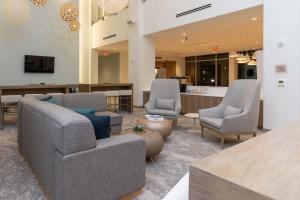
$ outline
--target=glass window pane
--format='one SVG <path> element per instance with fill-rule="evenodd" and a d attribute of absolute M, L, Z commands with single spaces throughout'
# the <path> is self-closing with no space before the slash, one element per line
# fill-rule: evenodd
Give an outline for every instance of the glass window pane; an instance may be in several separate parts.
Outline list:
<path fill-rule="evenodd" d="M 257 79 L 257 66 L 250 66 L 246 64 L 238 64 L 238 79 Z"/>
<path fill-rule="evenodd" d="M 218 60 L 217 63 L 217 74 L 218 72 L 217 81 L 217 86 L 227 87 L 229 82 L 229 61 L 228 59 L 224 59 L 222 60 Z"/>
<path fill-rule="evenodd" d="M 213 60 L 211 61 L 201 61 L 197 62 L 197 74 L 196 72 L 197 78 L 197 85 L 204 86 L 215 86 L 215 61 Z"/>

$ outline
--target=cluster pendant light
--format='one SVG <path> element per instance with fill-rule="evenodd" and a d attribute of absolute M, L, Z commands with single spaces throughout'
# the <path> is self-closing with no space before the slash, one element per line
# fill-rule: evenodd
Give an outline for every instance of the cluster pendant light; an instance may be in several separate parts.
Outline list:
<path fill-rule="evenodd" d="M 38 6 L 42 6 L 48 3 L 48 0 L 31 0 L 33 4 Z"/>
<path fill-rule="evenodd" d="M 72 3 L 68 2 L 68 3 L 63 4 L 61 8 L 60 9 L 60 15 L 63 20 L 69 24 L 69 27 L 71 31 L 79 31 L 80 27 L 80 24 L 78 20 L 79 15 L 79 11 L 76 5 Z"/>
<path fill-rule="evenodd" d="M 236 61 L 241 64 L 245 64 L 247 63 L 249 65 L 256 65 L 256 51 L 254 51 L 252 56 L 251 58 L 248 52 L 245 54 L 242 52 L 231 52 L 229 55 L 229 57 L 236 58 Z"/>

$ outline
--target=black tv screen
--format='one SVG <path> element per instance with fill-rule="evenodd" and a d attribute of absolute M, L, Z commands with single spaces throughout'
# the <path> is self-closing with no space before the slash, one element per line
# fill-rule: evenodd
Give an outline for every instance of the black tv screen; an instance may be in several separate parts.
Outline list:
<path fill-rule="evenodd" d="M 25 67 L 24 71 L 27 73 L 54 73 L 55 58 L 53 57 L 39 56 L 29 55 L 25 55 Z"/>

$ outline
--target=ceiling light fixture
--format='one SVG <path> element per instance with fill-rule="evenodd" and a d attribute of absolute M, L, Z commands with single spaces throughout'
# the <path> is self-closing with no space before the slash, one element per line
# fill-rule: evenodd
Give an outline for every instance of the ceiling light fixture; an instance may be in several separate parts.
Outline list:
<path fill-rule="evenodd" d="M 60 9 L 60 15 L 62 19 L 66 22 L 70 22 L 74 21 L 78 19 L 79 13 L 78 8 L 72 3 L 68 2 L 68 3 L 63 4 L 61 8 Z"/>
<path fill-rule="evenodd" d="M 69 23 L 69 27 L 71 31 L 76 32 L 80 30 L 80 24 L 78 20 L 74 20 L 76 21 L 73 21 Z"/>
<path fill-rule="evenodd" d="M 252 21 L 255 21 L 259 19 L 256 17 L 251 18 Z"/>
<path fill-rule="evenodd" d="M 31 0 L 33 4 L 38 6 L 42 6 L 48 3 L 48 0 Z"/>

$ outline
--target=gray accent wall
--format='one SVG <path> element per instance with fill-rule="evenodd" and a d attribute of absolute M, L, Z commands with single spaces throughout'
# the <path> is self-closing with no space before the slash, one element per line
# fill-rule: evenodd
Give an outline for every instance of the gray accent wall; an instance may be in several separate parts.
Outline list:
<path fill-rule="evenodd" d="M 43 82 L 50 84 L 53 83 L 61 84 L 66 83 L 79 83 L 79 33 L 70 31 L 68 24 L 63 21 L 59 15 L 59 10 L 61 5 L 67 1 L 55 0 L 48 1 L 47 5 L 38 7 L 33 5 L 31 1 L 27 0 L 1 0 L 0 3 L 0 85 L 36 84 Z M 55 74 L 42 74 L 24 73 L 24 55 L 55 56 Z M 73 0 L 73 2 L 78 4 L 80 0 Z M 15 14 L 16 10 L 19 14 Z"/>
<path fill-rule="evenodd" d="M 120 81 L 120 53 L 113 53 L 115 54 L 111 54 L 108 56 L 99 56 L 99 60 L 98 65 L 99 65 L 98 72 L 98 77 L 99 83 L 119 83 Z"/>

